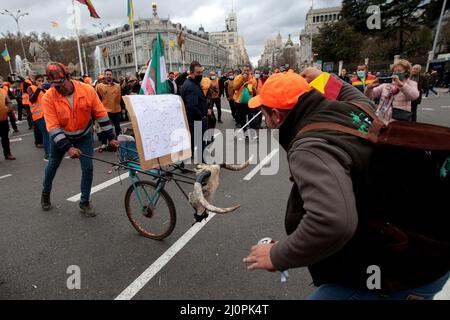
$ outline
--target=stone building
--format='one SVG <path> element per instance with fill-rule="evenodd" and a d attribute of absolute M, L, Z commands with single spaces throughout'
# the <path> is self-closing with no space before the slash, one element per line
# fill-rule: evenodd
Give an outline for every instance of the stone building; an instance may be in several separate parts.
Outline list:
<path fill-rule="evenodd" d="M 156 7 L 154 7 L 153 17 L 134 21 L 137 57 L 135 56 L 131 29 L 128 24 L 96 35 L 94 39 L 88 44 L 90 52 L 94 52 L 97 45 L 103 53 L 104 63 L 106 67 L 112 69 L 115 76 L 123 75 L 127 73 L 134 74 L 136 70 L 135 65 L 135 59 L 137 59 L 139 70 L 144 70 L 151 56 L 158 34 L 160 34 L 164 44 L 165 51 L 166 67 L 168 71 L 183 71 L 188 69 L 190 64 L 193 60 L 197 60 L 205 67 L 205 71 L 230 68 L 231 66 L 230 58 L 231 54 L 227 48 L 209 39 L 208 35 L 202 27 L 196 32 L 190 30 L 178 23 L 174 23 L 169 19 L 160 18 L 157 13 Z M 181 32 L 184 41 L 183 52 L 178 46 L 178 39 Z M 95 74 L 99 72 L 91 68 L 90 73 Z M 95 63 L 89 63 L 94 69 Z M 90 57 L 94 60 L 94 54 Z"/>

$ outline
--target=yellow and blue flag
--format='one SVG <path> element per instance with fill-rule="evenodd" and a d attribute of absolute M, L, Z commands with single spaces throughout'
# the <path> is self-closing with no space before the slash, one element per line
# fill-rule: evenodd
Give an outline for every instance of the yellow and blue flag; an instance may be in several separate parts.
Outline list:
<path fill-rule="evenodd" d="M 11 60 L 10 57 L 8 50 L 5 48 L 6 49 L 2 52 L 2 56 L 5 61 L 8 62 Z"/>
<path fill-rule="evenodd" d="M 134 15 L 134 11 L 133 4 L 132 0 L 127 0 L 128 2 L 128 13 L 127 13 L 129 20 L 129 25 L 131 26 L 133 22 Z"/>

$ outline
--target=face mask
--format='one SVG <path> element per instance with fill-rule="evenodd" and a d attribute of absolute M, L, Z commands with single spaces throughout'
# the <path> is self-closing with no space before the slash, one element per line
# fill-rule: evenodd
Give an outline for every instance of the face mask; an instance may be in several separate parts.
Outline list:
<path fill-rule="evenodd" d="M 215 80 L 216 78 L 216 76 L 211 76 L 211 80 Z"/>
<path fill-rule="evenodd" d="M 234 76 L 230 76 L 229 78 L 230 80 L 234 80 Z"/>
<path fill-rule="evenodd" d="M 257 80 L 260 79 L 260 74 L 256 74 L 255 77 Z"/>
<path fill-rule="evenodd" d="M 403 72 L 395 72 L 397 73 L 393 73 L 393 75 L 397 75 L 400 81 L 403 81 L 405 78 L 405 73 Z"/>
<path fill-rule="evenodd" d="M 366 78 L 366 74 L 365 71 L 357 71 L 357 74 L 360 79 L 364 79 Z"/>
<path fill-rule="evenodd" d="M 195 82 L 200 83 L 201 83 L 201 82 L 203 78 L 203 76 L 201 75 L 196 75 L 194 79 Z"/>

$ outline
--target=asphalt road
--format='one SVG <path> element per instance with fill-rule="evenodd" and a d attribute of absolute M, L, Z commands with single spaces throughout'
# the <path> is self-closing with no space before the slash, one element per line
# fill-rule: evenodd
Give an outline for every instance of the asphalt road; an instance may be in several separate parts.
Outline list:
<path fill-rule="evenodd" d="M 121 297 L 154 300 L 186 299 L 205 300 L 213 299 L 242 300 L 253 299 L 258 300 L 303 299 L 314 290 L 308 271 L 304 268 L 291 270 L 289 280 L 281 284 L 280 274 L 261 271 L 249 272 L 241 261 L 247 254 L 250 247 L 263 237 L 284 238 L 284 210 L 291 186 L 285 153 L 281 148 L 272 160 L 279 156 L 279 169 L 276 175 L 264 176 L 257 174 L 249 176 L 255 165 L 242 172 L 222 171 L 219 190 L 214 203 L 220 206 L 228 206 L 238 203 L 243 206 L 235 213 L 211 217 L 197 233 L 192 233 L 193 210 L 172 182 L 166 188 L 174 201 L 177 211 L 177 222 L 174 232 L 162 242 L 140 237 L 126 217 L 124 206 L 124 195 L 131 181 L 127 178 L 93 194 L 92 201 L 99 215 L 95 218 L 86 218 L 79 213 L 78 204 L 67 200 L 80 192 L 80 168 L 78 160 L 65 159 L 57 173 L 52 194 L 53 210 L 44 213 L 40 207 L 40 195 L 44 168 L 43 151 L 34 147 L 32 132 L 27 130 L 26 123 L 21 123 L 20 132 L 12 135 L 11 149 L 17 160 L 10 162 L 0 159 L 0 226 L 0 299 L 115 299 L 122 293 Z M 450 94 L 442 94 L 439 98 L 432 97 L 423 101 L 418 120 L 450 126 Z M 121 175 L 106 164 L 95 162 L 93 187 Z M 76 265 L 81 269 L 81 289 L 67 289 L 68 267 Z M 230 113 L 224 111 L 222 128 L 234 128 Z M 95 153 L 101 159 L 115 161 L 118 157 L 113 153 Z M 179 248 L 178 253 L 170 255 L 170 248 L 174 245 Z M 186 232 L 190 232 L 191 240 L 181 243 Z M 241 144 L 238 149 L 247 148 Z M 228 144 L 233 138 L 227 137 Z"/>

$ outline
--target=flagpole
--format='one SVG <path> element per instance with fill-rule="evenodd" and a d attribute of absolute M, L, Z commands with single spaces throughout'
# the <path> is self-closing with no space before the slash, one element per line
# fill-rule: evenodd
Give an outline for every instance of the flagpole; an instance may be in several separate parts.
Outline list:
<path fill-rule="evenodd" d="M 136 43 L 134 27 L 134 17 L 133 17 L 131 22 L 132 38 L 133 38 L 134 52 L 136 74 L 138 74 L 139 71 L 138 68 L 137 54 Z"/>
<path fill-rule="evenodd" d="M 73 10 L 74 21 L 75 27 L 76 38 L 77 42 L 79 59 L 80 67 L 80 71 L 82 77 L 83 74 L 83 64 L 81 52 L 80 39 L 79 41 L 78 26 L 76 17 L 75 4 L 75 0 L 72 0 Z"/>
<path fill-rule="evenodd" d="M 87 75 L 89 74 L 88 70 L 88 66 L 86 56 L 86 52 L 84 44 L 83 46 L 83 50 L 84 64 L 86 69 L 86 73 Z"/>
<path fill-rule="evenodd" d="M 9 61 L 9 65 L 11 74 L 13 73 L 13 71 L 11 63 L 11 56 L 9 54 L 8 47 L 7 49 L 7 45 L 5 42 L 5 48 L 8 53 L 9 57 L 10 57 L 8 63 Z"/>
<path fill-rule="evenodd" d="M 170 34 L 168 31 L 168 46 L 169 62 L 169 72 L 173 71 L 172 68 L 172 60 L 171 49 L 170 38 Z"/>

